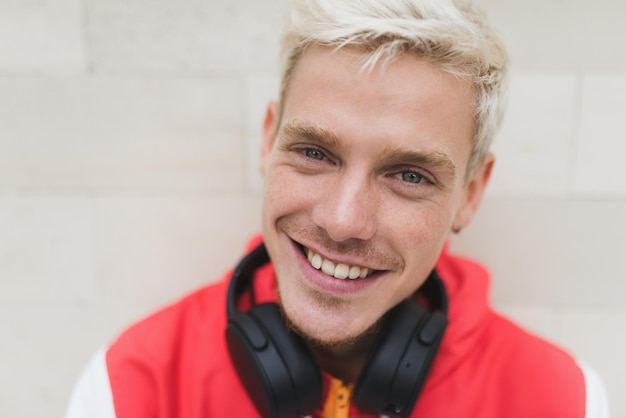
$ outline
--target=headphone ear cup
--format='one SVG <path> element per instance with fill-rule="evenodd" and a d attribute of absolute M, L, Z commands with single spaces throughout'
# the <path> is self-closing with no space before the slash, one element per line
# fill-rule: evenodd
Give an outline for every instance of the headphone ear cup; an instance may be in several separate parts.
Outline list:
<path fill-rule="evenodd" d="M 260 414 L 264 417 L 285 418 L 310 415 L 322 402 L 322 382 L 320 369 L 309 350 L 301 339 L 287 328 L 277 305 L 272 303 L 265 303 L 255 306 L 245 313 L 239 312 L 229 318 L 229 323 L 226 330 L 228 347 L 236 369 L 247 391 Z"/>
<path fill-rule="evenodd" d="M 372 352 L 357 382 L 354 395 L 355 404 L 364 412 L 381 415 L 404 417 L 409 416 L 438 349 L 446 324 L 446 317 L 438 311 L 431 315 L 422 306 L 411 300 L 407 300 L 394 308 L 386 319 L 383 333 L 377 345 Z"/>

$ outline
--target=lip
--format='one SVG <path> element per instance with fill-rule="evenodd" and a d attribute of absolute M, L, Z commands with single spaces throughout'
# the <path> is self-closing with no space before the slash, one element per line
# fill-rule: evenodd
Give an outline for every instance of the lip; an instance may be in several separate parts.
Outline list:
<path fill-rule="evenodd" d="M 322 292 L 345 296 L 353 294 L 357 294 L 366 290 L 376 283 L 382 276 L 385 272 L 377 271 L 365 278 L 352 279 L 337 279 L 326 274 L 320 270 L 315 269 L 308 261 L 302 249 L 302 245 L 290 239 L 298 266 L 304 278 L 308 283 Z"/>

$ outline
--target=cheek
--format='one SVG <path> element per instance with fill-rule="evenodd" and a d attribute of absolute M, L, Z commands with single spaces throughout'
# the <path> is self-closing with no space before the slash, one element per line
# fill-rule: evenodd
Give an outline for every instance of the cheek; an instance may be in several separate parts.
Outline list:
<path fill-rule="evenodd" d="M 264 187 L 264 208 L 266 216 L 273 217 L 275 221 L 277 218 L 291 214 L 303 212 L 309 212 L 319 198 L 319 196 L 314 192 L 323 190 L 318 180 L 306 177 L 294 172 L 287 167 L 279 166 L 274 166 L 269 169 L 265 178 Z"/>
<path fill-rule="evenodd" d="M 272 171 L 267 175 L 264 189 L 262 211 L 262 222 L 263 234 L 267 240 L 272 240 L 279 235 L 279 228 L 278 224 L 281 219 L 300 219 L 305 218 L 310 211 L 311 204 L 301 192 L 301 187 L 291 179 L 295 176 L 290 176 L 285 173 L 282 175 L 276 171 Z"/>
<path fill-rule="evenodd" d="M 436 263 L 448 236 L 450 216 L 446 207 L 428 205 L 405 215 L 403 220 L 398 217 L 393 225 L 394 229 L 386 235 L 392 236 L 394 248 L 401 256 L 405 264 L 402 273 L 403 280 L 399 281 L 401 296 L 405 297 L 419 287 Z"/>
<path fill-rule="evenodd" d="M 408 251 L 431 244 L 437 245 L 437 243 L 445 241 L 447 233 L 452 217 L 452 211 L 449 206 L 440 202 L 428 201 L 430 202 L 419 202 L 404 209 L 399 211 L 400 205 L 386 208 L 382 213 L 389 213 L 390 215 L 385 223 L 385 229 L 391 232 L 387 235 L 398 237 L 400 246 Z"/>
<path fill-rule="evenodd" d="M 437 205 L 430 203 L 414 209 L 409 213 L 400 213 L 391 220 L 387 227 L 386 235 L 391 240 L 394 251 L 400 255 L 404 262 L 404 269 L 401 274 L 403 279 L 398 281 L 400 296 L 405 297 L 419 287 L 437 261 L 448 236 L 450 217 L 450 209 L 444 205 Z"/>

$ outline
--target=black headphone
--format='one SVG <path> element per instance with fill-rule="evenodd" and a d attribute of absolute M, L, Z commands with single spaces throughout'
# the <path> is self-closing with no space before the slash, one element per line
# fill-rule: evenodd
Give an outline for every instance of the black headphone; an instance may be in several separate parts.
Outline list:
<path fill-rule="evenodd" d="M 322 381 L 320 369 L 309 349 L 301 338 L 287 328 L 276 303 L 264 303 L 255 305 L 246 312 L 236 311 L 236 298 L 251 286 L 256 269 L 269 262 L 269 256 L 263 243 L 241 260 L 234 272 L 229 285 L 227 300 L 228 323 L 226 333 L 229 352 L 240 379 L 261 416 L 268 418 L 293 418 L 311 415 L 322 403 Z M 389 312 L 379 340 L 370 355 L 355 386 L 354 402 L 359 409 L 366 413 L 399 417 L 409 417 L 440 344 L 447 322 L 447 297 L 443 283 L 434 270 L 419 290 L 430 304 L 430 312 L 410 298 L 395 306 Z"/>

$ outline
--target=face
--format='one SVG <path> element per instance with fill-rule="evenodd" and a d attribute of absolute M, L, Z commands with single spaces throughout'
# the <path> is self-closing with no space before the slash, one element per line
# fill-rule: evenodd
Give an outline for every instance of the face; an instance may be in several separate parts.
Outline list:
<path fill-rule="evenodd" d="M 452 225 L 468 223 L 478 205 L 493 162 L 491 155 L 469 180 L 465 176 L 474 130 L 473 110 L 474 92 L 469 83 L 458 79 L 418 57 L 403 56 L 384 68 L 376 67 L 370 72 L 360 72 L 360 57 L 355 51 L 334 51 L 316 46 L 307 50 L 296 67 L 284 100 L 281 122 L 278 127 L 276 103 L 269 104 L 265 121 L 262 157 L 265 180 L 262 232 L 276 272 L 281 305 L 290 321 L 305 337 L 328 344 L 352 341 L 370 330 L 389 309 L 412 294 L 425 280 L 434 266 Z"/>

